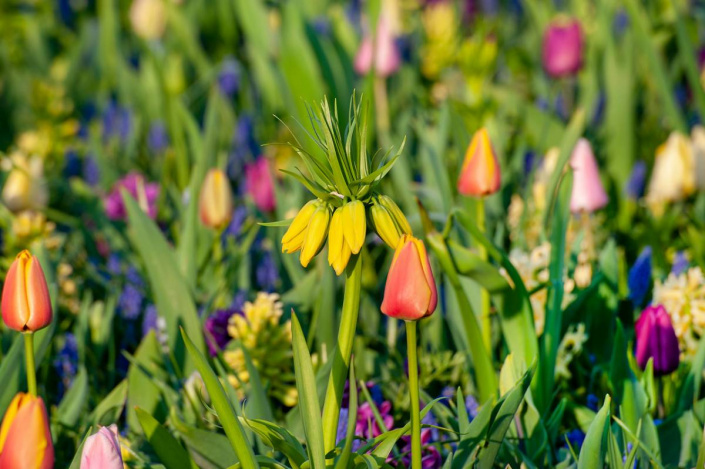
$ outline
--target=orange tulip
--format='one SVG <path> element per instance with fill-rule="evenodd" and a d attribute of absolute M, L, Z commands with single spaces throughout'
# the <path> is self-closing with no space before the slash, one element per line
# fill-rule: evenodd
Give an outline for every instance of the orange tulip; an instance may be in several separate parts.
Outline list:
<path fill-rule="evenodd" d="M 417 320 L 430 315 L 434 312 L 437 302 L 437 291 L 428 256 L 423 242 L 410 235 L 405 234 L 401 238 L 397 247 L 388 275 L 386 283 L 384 297 L 381 307 L 381 311 L 388 316 L 399 319 L 408 320 Z"/>
<path fill-rule="evenodd" d="M 466 195 L 480 197 L 493 194 L 499 190 L 501 182 L 501 174 L 496 155 L 491 143 L 488 132 L 485 128 L 481 128 L 474 135 L 466 153 L 465 158 L 458 181 L 458 190 L 462 195 Z"/>
<path fill-rule="evenodd" d="M 231 191 L 227 176 L 220 169 L 211 169 L 206 176 L 201 189 L 199 205 L 200 218 L 203 224 L 211 228 L 218 229 L 224 228 L 230 222 L 233 211 L 233 204 Z"/>
<path fill-rule="evenodd" d="M 0 467 L 4 469 L 52 469 L 54 462 L 54 453 L 46 409 L 42 398 L 19 392 L 11 402 L 4 416 L 0 430 Z"/>
<path fill-rule="evenodd" d="M 1 307 L 3 320 L 7 326 L 21 332 L 33 332 L 43 328 L 50 324 L 52 320 L 52 307 L 45 277 L 39 261 L 25 249 L 18 255 L 8 271 L 2 293 Z"/>

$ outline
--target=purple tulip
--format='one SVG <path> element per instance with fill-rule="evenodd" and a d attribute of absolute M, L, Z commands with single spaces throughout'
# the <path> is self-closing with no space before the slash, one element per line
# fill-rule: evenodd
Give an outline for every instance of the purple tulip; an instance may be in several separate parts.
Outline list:
<path fill-rule="evenodd" d="M 649 360 L 653 359 L 654 374 L 658 376 L 669 374 L 679 367 L 679 344 L 669 314 L 662 305 L 648 306 L 642 313 L 635 326 L 636 338 L 636 358 L 638 366 L 644 370 Z"/>
<path fill-rule="evenodd" d="M 550 24 L 545 32 L 543 39 L 543 50 L 542 54 L 543 66 L 546 72 L 553 78 L 558 78 L 573 75 L 579 71 L 582 65 L 583 57 L 583 35 L 580 23 L 574 19 L 560 20 L 555 20 Z"/>

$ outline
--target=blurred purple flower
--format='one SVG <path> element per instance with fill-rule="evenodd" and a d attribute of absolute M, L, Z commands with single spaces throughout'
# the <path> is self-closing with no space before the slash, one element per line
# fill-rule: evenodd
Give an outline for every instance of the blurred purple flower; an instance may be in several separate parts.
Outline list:
<path fill-rule="evenodd" d="M 274 291 L 279 279 L 279 273 L 272 252 L 268 250 L 264 250 L 261 254 L 255 272 L 256 283 L 261 290 L 269 292 Z"/>
<path fill-rule="evenodd" d="M 466 409 L 468 413 L 470 420 L 474 419 L 478 415 L 479 411 L 480 405 L 475 396 L 471 395 L 466 396 L 465 403 Z"/>
<path fill-rule="evenodd" d="M 423 469 L 439 469 L 442 465 L 442 458 L 440 452 L 434 446 L 428 445 L 433 441 L 431 429 L 427 428 L 422 428 L 420 437 L 421 435 L 422 456 L 421 465 Z M 404 436 L 400 439 L 405 443 L 402 449 L 402 462 L 405 467 L 411 467 L 411 436 Z"/>
<path fill-rule="evenodd" d="M 128 139 L 132 130 L 132 115 L 129 109 L 119 106 L 116 102 L 111 100 L 102 115 L 103 131 L 103 136 L 104 140 L 109 140 L 116 137 L 123 141 Z"/>
<path fill-rule="evenodd" d="M 625 31 L 629 25 L 629 17 L 626 11 L 621 7 L 615 14 L 613 26 L 614 30 L 616 36 L 621 36 Z"/>
<path fill-rule="evenodd" d="M 151 153 L 160 153 L 168 147 L 169 143 L 169 136 L 166 128 L 163 122 L 159 121 L 154 121 L 150 126 L 147 137 L 147 145 Z"/>
<path fill-rule="evenodd" d="M 125 276 L 127 282 L 133 285 L 138 288 L 142 288 L 144 286 L 144 282 L 138 270 L 133 266 L 128 266 Z"/>
<path fill-rule="evenodd" d="M 585 437 L 585 433 L 579 429 L 573 429 L 566 434 L 566 437 L 571 446 L 577 449 L 581 447 L 584 441 Z"/>
<path fill-rule="evenodd" d="M 244 114 L 238 120 L 233 137 L 232 145 L 232 149 L 229 156 L 227 171 L 230 178 L 236 181 L 241 179 L 247 159 L 252 158 L 260 152 L 260 147 L 254 135 L 254 126 L 250 115 Z"/>
<path fill-rule="evenodd" d="M 582 65 L 583 59 L 583 34 L 580 22 L 576 19 L 569 18 L 565 20 L 559 19 L 551 22 L 544 33 L 542 55 L 543 66 L 546 72 L 553 78 L 559 78 L 573 75 L 579 71 Z"/>
<path fill-rule="evenodd" d="M 100 181 L 100 169 L 94 157 L 90 154 L 85 157 L 83 165 L 83 178 L 86 183 L 90 186 L 96 186 Z"/>
<path fill-rule="evenodd" d="M 142 325 L 142 337 L 146 336 L 151 330 L 158 331 L 158 318 L 159 318 L 157 309 L 154 304 L 149 304 L 145 309 Z"/>
<path fill-rule="evenodd" d="M 626 196 L 631 199 L 636 200 L 640 199 L 644 195 L 645 185 L 647 174 L 647 166 L 645 162 L 640 160 L 633 165 L 632 170 L 625 185 L 624 191 Z"/>
<path fill-rule="evenodd" d="M 65 178 L 69 178 L 79 176 L 81 173 L 82 166 L 81 161 L 78 155 L 75 150 L 67 150 L 64 155 L 65 164 L 64 167 L 63 174 Z"/>
<path fill-rule="evenodd" d="M 230 317 L 240 312 L 236 310 L 217 310 L 207 318 L 204 326 L 207 345 L 211 356 L 215 356 L 230 342 L 231 338 L 228 333 L 227 328 Z"/>
<path fill-rule="evenodd" d="M 248 299 L 248 292 L 245 290 L 238 290 L 233 297 L 229 310 L 241 311 L 245 303 Z"/>
<path fill-rule="evenodd" d="M 223 61 L 221 68 L 218 74 L 217 80 L 219 88 L 224 95 L 228 97 L 231 97 L 238 92 L 240 86 L 241 76 L 241 67 L 238 61 L 231 58 L 229 58 Z"/>
<path fill-rule="evenodd" d="M 687 257 L 684 251 L 678 251 L 675 256 L 672 267 L 671 273 L 677 276 L 683 273 L 687 270 L 689 266 L 689 262 Z"/>
<path fill-rule="evenodd" d="M 597 396 L 596 395 L 591 393 L 592 394 L 588 394 L 587 399 L 586 406 L 590 409 L 596 412 L 598 411 L 599 400 Z"/>
<path fill-rule="evenodd" d="M 243 205 L 239 205 L 234 209 L 232 217 L 230 222 L 223 232 L 223 240 L 227 239 L 228 237 L 233 238 L 237 238 L 241 233 L 242 228 L 248 216 L 247 206 Z"/>
<path fill-rule="evenodd" d="M 133 320 L 137 318 L 141 312 L 142 302 L 144 297 L 141 291 L 133 285 L 127 282 L 119 298 L 118 303 L 119 310 L 122 317 L 129 320 Z"/>
<path fill-rule="evenodd" d="M 118 254 L 112 253 L 108 258 L 106 268 L 109 273 L 114 276 L 121 275 L 122 273 L 122 264 L 120 256 Z"/>
<path fill-rule="evenodd" d="M 115 184 L 110 192 L 104 199 L 104 204 L 107 216 L 111 219 L 116 220 L 125 220 L 127 215 L 125 206 L 121 194 L 121 189 L 125 189 L 139 204 L 143 211 L 148 214 L 150 218 L 155 219 L 157 214 L 156 202 L 159 195 L 160 188 L 158 183 L 148 183 L 140 173 L 130 173 Z"/>
<path fill-rule="evenodd" d="M 53 362 L 53 365 L 59 377 L 59 386 L 58 399 L 61 399 L 65 391 L 70 388 L 73 381 L 78 370 L 78 347 L 76 338 L 73 333 L 67 332 L 64 337 L 65 339 L 64 343 Z"/>
<path fill-rule="evenodd" d="M 652 270 L 652 250 L 649 245 L 642 250 L 628 274 L 628 283 L 629 291 L 628 298 L 632 301 L 635 306 L 639 307 L 643 305 L 648 293 L 651 284 Z"/>

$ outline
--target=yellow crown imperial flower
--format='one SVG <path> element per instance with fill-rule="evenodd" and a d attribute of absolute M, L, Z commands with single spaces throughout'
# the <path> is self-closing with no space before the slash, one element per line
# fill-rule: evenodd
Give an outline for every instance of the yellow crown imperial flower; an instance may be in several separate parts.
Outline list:
<path fill-rule="evenodd" d="M 305 204 L 298 213 L 287 230 L 282 239 L 282 252 L 291 253 L 299 251 L 302 247 L 307 228 L 312 216 L 318 207 L 323 202 L 318 199 L 315 199 Z"/>
<path fill-rule="evenodd" d="M 300 262 L 303 267 L 307 267 L 311 260 L 321 249 L 325 243 L 328 232 L 328 228 L 331 216 L 331 211 L 327 203 L 322 203 L 316 209 L 312 215 L 306 229 L 301 248 Z"/>
<path fill-rule="evenodd" d="M 413 234 L 408 221 L 401 210 L 392 199 L 384 195 L 380 195 L 370 208 L 370 222 L 376 232 L 385 243 L 394 250 L 396 248 L 402 235 L 407 234 Z"/>

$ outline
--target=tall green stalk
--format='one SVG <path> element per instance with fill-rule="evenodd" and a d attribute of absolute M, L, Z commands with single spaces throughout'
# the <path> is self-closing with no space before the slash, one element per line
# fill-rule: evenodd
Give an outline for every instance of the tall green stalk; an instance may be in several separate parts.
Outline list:
<path fill-rule="evenodd" d="M 353 255 L 350 259 L 346 271 L 346 279 L 342 313 L 338 336 L 337 347 L 328 381 L 323 412 L 323 428 L 324 446 L 326 453 L 335 448 L 340 409 L 346 379 L 351 357 L 359 310 L 362 270 L 362 261 L 360 255 Z"/>
<path fill-rule="evenodd" d="M 34 339 L 34 332 L 28 332 L 23 334 L 24 336 L 26 371 L 28 391 L 32 396 L 37 396 L 36 372 L 35 363 L 33 337 Z"/>
<path fill-rule="evenodd" d="M 481 318 L 483 342 L 486 349 L 491 355 L 492 345 L 492 336 L 490 310 L 491 304 L 490 295 L 486 288 L 481 288 Z M 477 226 L 485 234 L 485 203 L 484 198 L 475 200 L 475 211 Z M 483 261 L 487 261 L 488 257 L 487 252 L 483 245 L 479 243 L 477 245 L 478 254 Z"/>
<path fill-rule="evenodd" d="M 421 431 L 420 416 L 419 387 L 418 373 L 417 342 L 416 334 L 417 330 L 417 326 L 416 321 L 406 321 L 408 366 L 410 403 L 411 433 L 411 443 L 412 469 L 421 469 L 421 440 L 420 435 Z"/>

